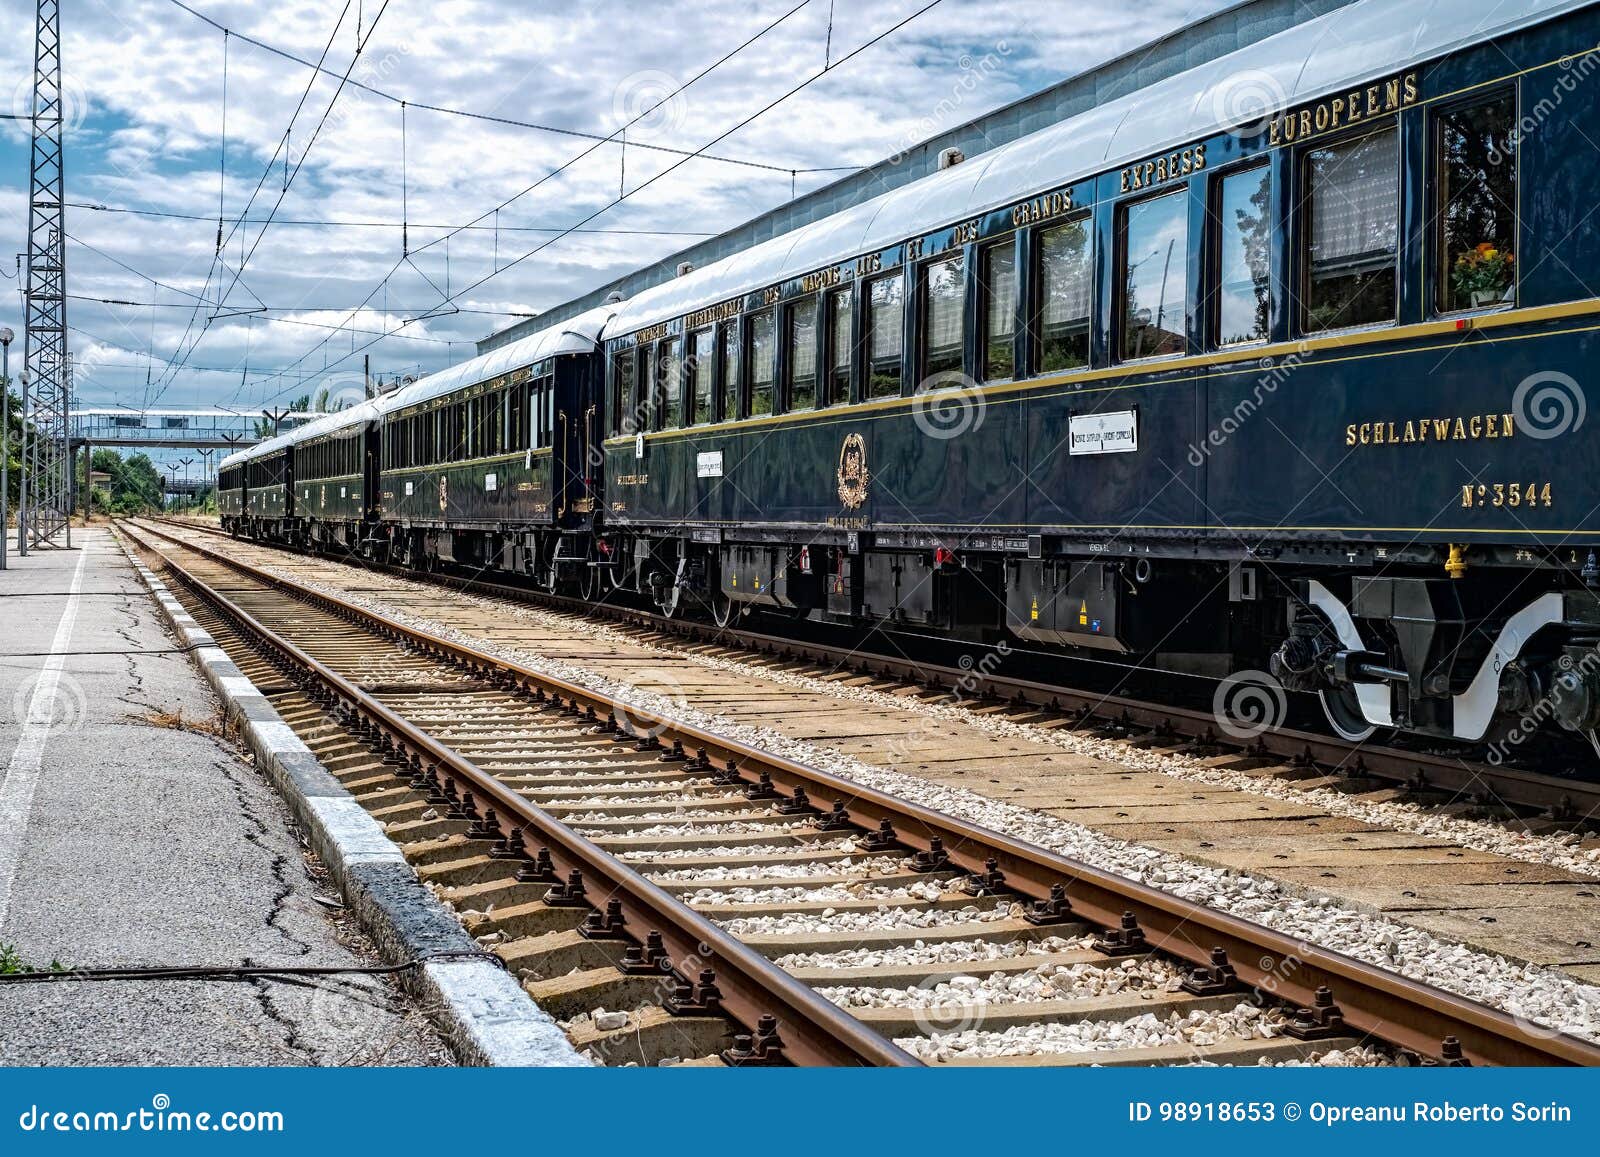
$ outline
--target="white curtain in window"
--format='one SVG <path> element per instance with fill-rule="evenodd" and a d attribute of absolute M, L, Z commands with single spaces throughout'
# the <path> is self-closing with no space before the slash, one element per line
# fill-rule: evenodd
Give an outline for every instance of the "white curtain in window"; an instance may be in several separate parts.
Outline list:
<path fill-rule="evenodd" d="M 1392 129 L 1352 142 L 1314 151 L 1311 155 L 1312 215 L 1310 254 L 1314 266 L 1340 265 L 1365 254 L 1392 253 L 1396 247 L 1398 216 L 1399 162 L 1397 133 Z"/>

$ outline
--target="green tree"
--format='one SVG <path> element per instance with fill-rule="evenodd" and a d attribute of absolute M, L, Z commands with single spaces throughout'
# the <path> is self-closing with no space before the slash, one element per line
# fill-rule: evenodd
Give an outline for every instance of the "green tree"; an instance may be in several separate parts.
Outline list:
<path fill-rule="evenodd" d="M 160 473 L 147 455 L 141 453 L 125 458 L 113 450 L 103 449 L 94 453 L 92 469 L 110 475 L 108 501 L 110 512 L 116 514 L 140 513 L 160 509 L 163 499 L 163 483 Z"/>

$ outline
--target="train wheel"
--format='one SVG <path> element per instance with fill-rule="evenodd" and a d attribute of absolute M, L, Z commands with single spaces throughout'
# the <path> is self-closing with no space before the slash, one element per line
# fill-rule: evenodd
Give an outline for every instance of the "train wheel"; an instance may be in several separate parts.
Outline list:
<path fill-rule="evenodd" d="M 740 617 L 739 605 L 719 591 L 712 599 L 710 606 L 712 617 L 718 627 L 727 628 Z"/>
<path fill-rule="evenodd" d="M 1360 742 L 1372 736 L 1377 727 L 1366 720 L 1353 688 L 1345 686 L 1319 692 L 1319 698 L 1328 722 L 1341 737 L 1352 742 Z"/>
<path fill-rule="evenodd" d="M 600 573 L 601 568 L 587 565 L 583 569 L 583 576 L 580 587 L 579 594 L 584 601 L 591 602 L 598 601 L 602 593 L 602 577 Z"/>

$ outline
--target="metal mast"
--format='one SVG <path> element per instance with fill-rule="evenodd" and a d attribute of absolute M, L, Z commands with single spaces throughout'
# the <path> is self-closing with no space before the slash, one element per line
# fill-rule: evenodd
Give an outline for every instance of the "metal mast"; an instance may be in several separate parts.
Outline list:
<path fill-rule="evenodd" d="M 35 426 L 22 469 L 31 482 L 26 531 L 33 546 L 70 546 L 70 514 L 72 507 L 72 458 L 70 444 L 70 380 L 65 313 L 63 114 L 58 0 L 37 0 L 37 27 L 33 98 L 25 325 L 26 368 L 31 382 L 32 408 L 24 417 Z"/>

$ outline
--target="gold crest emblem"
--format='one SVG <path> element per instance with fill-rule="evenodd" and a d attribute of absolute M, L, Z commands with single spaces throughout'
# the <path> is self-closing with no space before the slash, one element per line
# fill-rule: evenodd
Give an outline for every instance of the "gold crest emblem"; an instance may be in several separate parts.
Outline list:
<path fill-rule="evenodd" d="M 870 477 L 864 440 L 859 433 L 851 433 L 844 440 L 840 449 L 836 476 L 838 497 L 844 507 L 852 510 L 859 509 L 866 501 Z"/>

